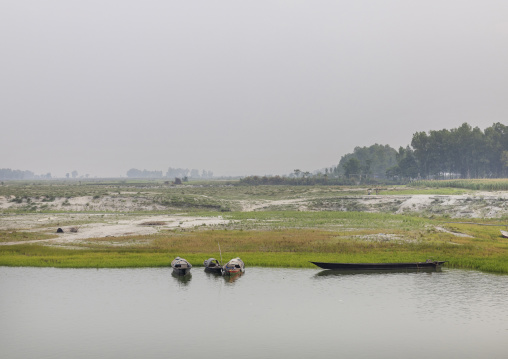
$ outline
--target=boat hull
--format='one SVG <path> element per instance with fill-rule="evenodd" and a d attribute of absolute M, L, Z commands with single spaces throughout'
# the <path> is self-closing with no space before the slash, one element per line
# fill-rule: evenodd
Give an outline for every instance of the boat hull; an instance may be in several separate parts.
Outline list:
<path fill-rule="evenodd" d="M 441 266 L 446 261 L 434 261 L 432 262 L 424 262 L 402 263 L 336 263 L 314 262 L 310 262 L 323 269 L 336 270 L 383 270 L 418 269 L 428 269 L 437 268 Z"/>
<path fill-rule="evenodd" d="M 173 268 L 173 273 L 176 275 L 182 276 L 186 275 L 190 273 L 191 268 Z"/>
<path fill-rule="evenodd" d="M 218 274 L 222 274 L 222 267 L 205 267 L 205 272 L 210 273 Z"/>
<path fill-rule="evenodd" d="M 245 270 L 238 269 L 232 270 L 228 270 L 224 269 L 223 271 L 223 275 L 227 276 L 228 275 L 230 276 L 240 274 L 238 273 L 243 273 L 244 271 Z"/>
<path fill-rule="evenodd" d="M 429 267 L 427 268 L 423 268 L 413 269 L 409 268 L 403 269 L 394 269 L 372 270 L 331 270 L 323 269 L 319 270 L 319 272 L 315 274 L 315 277 L 341 276 L 367 275 L 374 275 L 398 274 L 419 273 L 428 273 L 441 272 L 441 267 L 433 268 Z"/>

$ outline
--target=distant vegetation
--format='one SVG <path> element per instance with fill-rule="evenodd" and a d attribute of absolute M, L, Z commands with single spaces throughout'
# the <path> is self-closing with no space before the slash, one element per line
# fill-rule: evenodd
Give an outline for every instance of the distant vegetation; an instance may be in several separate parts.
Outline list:
<path fill-rule="evenodd" d="M 50 179 L 52 178 L 51 173 L 49 173 L 42 175 L 37 175 L 32 172 L 33 171 L 23 170 L 14 170 L 7 168 L 4 168 L 0 169 L 0 180 L 21 180 L 44 179 Z"/>
<path fill-rule="evenodd" d="M 385 182 L 387 179 L 399 183 L 405 183 L 417 180 L 430 179 L 455 179 L 506 178 L 508 174 L 508 127 L 498 122 L 483 131 L 477 127 L 472 128 L 469 124 L 465 123 L 458 128 L 426 132 L 418 132 L 413 135 L 410 146 L 402 147 L 397 151 L 389 146 L 376 144 L 369 147 L 356 147 L 353 152 L 343 156 L 337 166 L 328 168 L 323 171 L 316 171 L 299 184 L 306 184 L 312 182 L 311 178 L 317 178 L 325 176 L 326 180 L 337 178 L 342 178 L 344 183 L 372 183 L 372 180 Z M 501 188 L 499 183 L 487 185 L 482 184 L 483 188 Z M 469 182 L 465 188 L 480 188 L 479 184 L 472 186 Z M 297 178 L 299 173 L 306 173 L 295 169 L 295 175 L 289 175 Z M 266 184 L 272 184 L 274 180 L 265 180 Z M 320 184 L 324 180 L 318 180 L 314 184 Z"/>
<path fill-rule="evenodd" d="M 469 180 L 442 180 L 438 181 L 432 180 L 425 180 L 415 181 L 408 184 L 409 186 L 416 187 L 448 188 L 459 188 L 471 190 L 496 191 L 508 191 L 508 179 L 471 179 Z"/>
<path fill-rule="evenodd" d="M 464 122 L 460 127 L 452 129 L 432 130 L 428 132 L 415 132 L 409 145 L 396 150 L 388 145 L 375 144 L 367 147 L 355 147 L 353 152 L 341 156 L 338 165 L 310 172 L 296 168 L 292 173 L 282 176 L 249 176 L 242 179 L 240 183 L 252 185 L 337 185 L 387 183 L 406 183 L 417 180 L 441 179 L 508 178 L 508 127 L 500 123 L 495 123 L 483 131 Z M 132 168 L 126 172 L 129 179 L 167 179 L 175 182 L 202 179 L 214 179 L 213 171 L 169 167 L 165 174 L 162 170 L 141 170 Z M 51 174 L 37 175 L 30 171 L 0 169 L 0 180 L 17 180 L 52 179 Z M 72 178 L 78 178 L 78 173 L 75 169 L 72 173 Z M 88 174 L 79 178 L 89 178 Z M 71 178 L 68 172 L 65 177 Z"/>
<path fill-rule="evenodd" d="M 336 167 L 325 168 L 324 170 L 312 173 L 303 171 L 295 168 L 294 172 L 286 176 L 248 176 L 240 180 L 240 184 L 257 185 L 347 185 L 362 183 L 363 184 L 374 184 L 380 181 L 387 182 L 386 173 L 388 169 L 396 165 L 396 150 L 387 145 L 374 144 L 368 147 L 356 147 L 353 153 L 344 155 Z"/>
<path fill-rule="evenodd" d="M 326 175 L 319 174 L 317 175 L 303 174 L 300 176 L 294 176 L 290 177 L 284 176 L 250 176 L 240 179 L 240 184 L 249 185 L 293 185 L 291 186 L 300 185 L 308 186 L 319 185 L 347 185 L 352 184 L 350 180 L 344 177 L 335 177 L 325 174 Z M 368 183 L 368 181 L 364 181 L 363 183 Z"/>
<path fill-rule="evenodd" d="M 133 169 L 128 170 L 127 173 L 127 177 L 132 178 L 163 178 L 162 171 L 156 171 L 140 170 L 132 168 Z"/>
<path fill-rule="evenodd" d="M 477 127 L 472 128 L 469 124 L 465 123 L 458 128 L 427 132 L 418 132 L 413 135 L 410 146 L 400 147 L 398 151 L 387 145 L 374 144 L 368 147 L 356 147 L 353 152 L 342 156 L 338 165 L 311 173 L 298 169 L 286 176 L 250 176 L 241 180 L 242 184 L 257 185 L 339 185 L 387 183 L 406 183 L 417 181 L 419 186 L 423 185 L 422 180 L 455 179 L 507 178 L 508 174 L 508 127 L 500 123 L 496 123 L 482 131 Z M 458 188 L 500 190 L 505 188 L 500 182 L 459 184 L 459 182 L 448 182 L 438 186 L 458 186 Z"/>
<path fill-rule="evenodd" d="M 352 153 L 342 156 L 337 167 L 328 169 L 332 175 L 343 175 L 348 178 L 352 176 L 365 175 L 363 176 L 378 178 L 386 178 L 386 171 L 397 164 L 396 157 L 397 151 L 388 145 L 383 145 L 375 144 L 369 147 L 356 147 Z"/>
<path fill-rule="evenodd" d="M 186 179 L 190 178 L 197 179 L 209 179 L 213 177 L 213 172 L 205 170 L 200 171 L 196 169 L 192 169 L 174 168 L 169 167 L 167 172 L 163 175 L 163 171 L 157 171 L 141 170 L 133 168 L 127 171 L 127 177 L 132 178 L 151 178 L 155 179 L 166 178 L 174 179 L 175 178 Z"/>

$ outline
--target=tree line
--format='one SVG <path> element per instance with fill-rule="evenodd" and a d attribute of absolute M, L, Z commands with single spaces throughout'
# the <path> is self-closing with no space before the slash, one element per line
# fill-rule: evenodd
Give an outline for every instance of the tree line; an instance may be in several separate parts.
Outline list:
<path fill-rule="evenodd" d="M 325 174 L 329 174 L 332 177 L 345 177 L 348 179 L 373 178 L 382 179 L 386 178 L 386 170 L 398 164 L 397 163 L 396 158 L 397 151 L 388 145 L 375 144 L 368 147 L 355 147 L 354 152 L 342 156 L 337 166 L 329 169 L 325 169 Z"/>
<path fill-rule="evenodd" d="M 324 173 L 330 177 L 344 177 L 351 180 L 380 179 L 400 180 L 404 181 L 416 179 L 487 178 L 508 177 L 508 127 L 500 123 L 495 123 L 483 131 L 477 127 L 473 127 L 467 123 L 463 123 L 460 127 L 451 129 L 433 130 L 426 132 L 416 132 L 413 136 L 410 144 L 405 147 L 400 147 L 398 151 L 387 145 L 380 145 L 376 144 L 368 147 L 356 147 L 353 152 L 342 156 L 337 166 L 325 169 Z M 319 170 L 316 174 L 323 173 Z"/>
<path fill-rule="evenodd" d="M 343 177 L 331 177 L 327 175 L 318 175 L 316 174 L 312 175 L 304 175 L 300 177 L 292 176 L 248 176 L 240 179 L 240 184 L 249 185 L 347 185 L 351 182 Z"/>
<path fill-rule="evenodd" d="M 0 180 L 21 180 L 44 179 L 52 179 L 51 173 L 41 175 L 37 175 L 31 171 L 25 170 L 13 170 L 9 168 L 2 168 L 0 171 Z"/>
<path fill-rule="evenodd" d="M 495 178 L 506 177 L 508 173 L 508 127 L 500 123 L 495 123 L 483 131 L 477 127 L 473 127 L 464 122 L 460 127 L 450 130 L 446 129 L 426 132 L 418 132 L 414 134 L 410 146 L 400 147 L 396 155 L 397 164 L 387 170 L 387 176 L 409 179 L 425 178 L 429 179 L 448 178 Z"/>
<path fill-rule="evenodd" d="M 405 147 L 400 147 L 398 151 L 388 145 L 375 144 L 367 147 L 355 147 L 353 152 L 342 156 L 337 166 L 327 168 L 310 173 L 297 169 L 285 176 L 250 176 L 242 179 L 240 183 L 251 184 L 286 184 L 291 185 L 332 184 L 371 183 L 381 180 L 407 181 L 419 179 L 486 178 L 495 178 L 508 177 L 508 127 L 500 123 L 495 123 L 483 131 L 477 127 L 473 127 L 467 123 L 463 123 L 460 127 L 451 129 L 433 130 L 426 132 L 416 132 L 413 136 L 409 145 Z"/>

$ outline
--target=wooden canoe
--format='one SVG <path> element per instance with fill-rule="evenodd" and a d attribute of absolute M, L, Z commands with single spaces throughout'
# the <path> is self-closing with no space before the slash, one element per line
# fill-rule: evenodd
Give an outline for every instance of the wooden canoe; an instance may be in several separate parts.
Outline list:
<path fill-rule="evenodd" d="M 415 269 L 434 268 L 438 268 L 447 261 L 427 261 L 425 262 L 399 263 L 336 263 L 314 262 L 310 262 L 323 269 L 338 270 L 382 270 L 405 269 Z"/>

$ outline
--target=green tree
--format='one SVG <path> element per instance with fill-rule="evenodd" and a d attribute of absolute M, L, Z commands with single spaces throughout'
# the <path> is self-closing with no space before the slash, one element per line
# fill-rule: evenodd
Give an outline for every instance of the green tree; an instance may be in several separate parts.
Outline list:
<path fill-rule="evenodd" d="M 344 165 L 345 176 L 348 178 L 355 176 L 360 176 L 361 172 L 361 164 L 360 162 L 357 158 L 353 157 L 347 161 Z"/>
<path fill-rule="evenodd" d="M 355 147 L 354 152 L 342 156 L 337 167 L 329 172 L 339 175 L 337 174 L 345 174 L 345 164 L 352 158 L 356 158 L 360 163 L 361 168 L 359 172 L 365 175 L 373 175 L 377 177 L 385 177 L 387 169 L 397 164 L 396 159 L 396 155 L 397 151 L 388 145 L 383 145 L 375 144 L 368 147 Z"/>
<path fill-rule="evenodd" d="M 416 179 L 419 175 L 419 170 L 417 161 L 414 155 L 414 151 L 408 146 L 406 148 L 400 147 L 397 156 L 397 165 L 391 168 L 387 172 L 387 176 L 392 177 L 398 176 L 402 179 Z"/>

